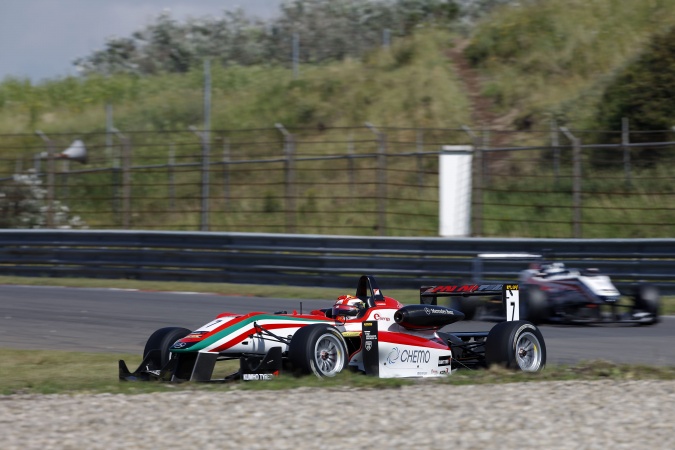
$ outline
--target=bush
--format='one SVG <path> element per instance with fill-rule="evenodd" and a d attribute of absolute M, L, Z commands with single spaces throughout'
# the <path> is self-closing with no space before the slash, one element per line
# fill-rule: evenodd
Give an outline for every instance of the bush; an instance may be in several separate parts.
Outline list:
<path fill-rule="evenodd" d="M 668 31 L 655 36 L 640 56 L 622 70 L 604 92 L 598 111 L 597 120 L 601 128 L 613 131 L 621 131 L 622 117 L 629 120 L 632 142 L 664 142 L 672 140 L 671 128 L 675 123 L 675 109 L 672 102 L 675 97 L 675 26 Z M 664 156 L 664 150 L 653 149 L 633 150 L 637 159 L 649 165 L 654 164 Z M 611 136 L 606 136 L 605 141 L 611 140 Z M 634 132 L 650 132 L 640 134 Z M 612 133 L 615 137 L 618 133 Z"/>
<path fill-rule="evenodd" d="M 47 192 L 38 176 L 33 172 L 25 174 L 15 174 L 11 182 L 4 186 L 0 187 L 0 228 L 44 228 L 47 223 L 47 217 L 48 207 L 46 198 Z M 87 228 L 85 223 L 77 216 L 71 215 L 68 207 L 58 200 L 52 202 L 53 211 L 54 228 L 64 229 L 75 228 Z"/>

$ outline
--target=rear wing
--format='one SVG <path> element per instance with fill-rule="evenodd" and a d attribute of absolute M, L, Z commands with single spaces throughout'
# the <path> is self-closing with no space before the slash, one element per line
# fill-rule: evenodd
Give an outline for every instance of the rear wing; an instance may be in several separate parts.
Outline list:
<path fill-rule="evenodd" d="M 498 284 L 480 285 L 474 284 L 472 285 L 452 285 L 424 286 L 420 287 L 420 304 L 438 305 L 438 297 L 456 297 L 479 296 L 500 296 L 506 312 L 506 321 L 520 320 L 520 309 L 519 284 Z"/>

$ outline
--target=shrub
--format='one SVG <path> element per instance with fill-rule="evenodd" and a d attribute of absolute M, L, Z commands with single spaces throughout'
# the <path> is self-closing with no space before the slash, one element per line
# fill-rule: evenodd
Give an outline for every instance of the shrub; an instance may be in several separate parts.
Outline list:
<path fill-rule="evenodd" d="M 47 190 L 38 176 L 33 171 L 25 174 L 15 174 L 11 182 L 0 188 L 0 228 L 46 228 L 48 207 L 47 202 Z M 54 227 L 59 229 L 80 228 L 87 228 L 86 224 L 79 216 L 71 215 L 69 208 L 57 199 L 52 202 Z"/>

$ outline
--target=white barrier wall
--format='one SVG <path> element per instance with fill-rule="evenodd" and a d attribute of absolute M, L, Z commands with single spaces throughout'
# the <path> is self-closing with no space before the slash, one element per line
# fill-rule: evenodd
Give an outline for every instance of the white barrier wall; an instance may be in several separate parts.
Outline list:
<path fill-rule="evenodd" d="M 473 146 L 442 146 L 442 152 L 439 156 L 439 236 L 444 237 L 469 237 L 471 233 L 471 205 L 472 183 L 472 166 Z"/>

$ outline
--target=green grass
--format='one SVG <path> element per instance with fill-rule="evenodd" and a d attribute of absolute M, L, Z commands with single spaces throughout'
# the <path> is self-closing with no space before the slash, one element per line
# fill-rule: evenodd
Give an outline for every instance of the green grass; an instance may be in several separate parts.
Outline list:
<path fill-rule="evenodd" d="M 459 37 L 451 31 L 426 26 L 407 38 L 395 40 L 391 48 L 374 50 L 362 58 L 301 67 L 297 80 L 289 68 L 270 66 L 212 67 L 213 161 L 227 144 L 233 158 L 281 157 L 283 143 L 276 122 L 296 132 L 296 154 L 345 155 L 350 142 L 356 154 L 377 152 L 374 135 L 363 126 L 366 121 L 380 127 L 407 127 L 397 131 L 386 129 L 389 154 L 417 149 L 417 129 L 424 129 L 424 151 L 436 151 L 441 144 L 469 142 L 464 131 L 447 131 L 467 124 L 477 131 L 487 124 L 472 122 L 472 102 L 446 53 Z M 675 0 L 656 0 L 640 2 L 545 0 L 498 8 L 473 30 L 466 54 L 480 68 L 483 94 L 495 100 L 495 114 L 512 119 L 497 121 L 510 130 L 527 121 L 532 129 L 547 131 L 551 117 L 577 130 L 593 126 L 599 100 L 613 76 L 642 52 L 652 35 L 675 23 Z M 166 164 L 169 144 L 174 144 L 177 162 L 198 162 L 200 151 L 198 140 L 187 126 L 202 124 L 202 69 L 185 74 L 167 74 L 150 77 L 119 76 L 59 79 L 34 85 L 28 81 L 6 80 L 0 83 L 0 134 L 13 133 L 0 143 L 0 177 L 12 174 L 20 157 L 24 168 L 32 167 L 32 155 L 45 149 L 35 130 L 43 130 L 63 147 L 76 137 L 84 139 L 91 156 L 86 169 L 112 166 L 105 140 L 105 103 L 113 98 L 115 126 L 132 138 L 134 164 Z M 211 175 L 210 226 L 213 231 L 286 232 L 378 236 L 375 160 L 363 159 L 350 169 L 345 161 L 297 163 L 294 220 L 298 227 L 287 226 L 283 163 L 239 165 L 231 172 L 230 201 L 222 196 L 224 178 L 218 167 Z M 484 237 L 573 237 L 569 157 L 562 163 L 568 179 L 553 187 L 549 150 L 498 160 L 484 195 Z M 673 196 L 672 160 L 663 160 L 657 169 L 633 167 L 634 185 L 624 188 L 621 169 L 596 161 L 584 151 L 582 238 L 670 238 L 673 211 L 668 200 Z M 176 171 L 176 199 L 171 205 L 166 171 L 153 169 L 132 175 L 131 229 L 200 229 L 200 171 L 196 168 Z M 438 234 L 437 158 L 431 155 L 423 160 L 424 187 L 418 189 L 415 159 L 388 157 L 387 236 L 434 236 Z M 92 228 L 121 228 L 120 199 L 115 200 L 114 178 L 109 172 L 70 176 L 68 190 L 58 187 L 56 195 Z M 510 144 L 548 145 L 549 132 L 509 134 Z"/>
<path fill-rule="evenodd" d="M 657 367 L 634 365 L 621 365 L 603 361 L 584 362 L 574 365 L 550 365 L 542 372 L 534 374 L 511 371 L 496 367 L 487 370 L 457 371 L 447 378 L 430 380 L 412 379 L 383 379 L 345 372 L 332 379 L 319 379 L 313 376 L 298 377 L 283 373 L 278 379 L 266 382 L 242 382 L 211 384 L 190 383 L 176 384 L 153 382 L 123 382 L 118 379 L 117 365 L 118 359 L 124 359 L 130 368 L 140 363 L 140 358 L 135 355 L 11 349 L 0 349 L 0 381 L 0 395 L 35 393 L 40 394 L 69 393 L 95 393 L 136 394 L 152 392 L 172 392 L 178 390 L 205 390 L 220 391 L 234 389 L 289 389 L 310 387 L 317 388 L 349 387 L 367 389 L 378 388 L 385 389 L 420 383 L 431 383 L 456 385 L 519 382 L 573 380 L 629 380 L 652 379 L 675 380 L 675 367 Z"/>

